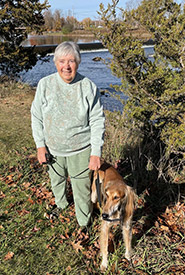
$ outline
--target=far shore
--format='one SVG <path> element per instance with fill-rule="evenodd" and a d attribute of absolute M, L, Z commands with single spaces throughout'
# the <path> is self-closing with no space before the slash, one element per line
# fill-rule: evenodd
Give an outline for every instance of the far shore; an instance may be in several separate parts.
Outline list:
<path fill-rule="evenodd" d="M 97 38 L 93 31 L 89 30 L 76 30 L 66 34 L 62 33 L 62 31 L 51 31 L 43 32 L 43 35 L 52 36 L 67 36 L 72 37 L 70 36 L 87 37 L 93 37 L 95 39 Z M 131 30 L 130 29 L 130 34 L 134 36 L 132 37 L 138 37 L 143 40 L 146 41 L 150 39 L 152 37 L 150 33 L 143 29 L 136 28 Z M 103 29 L 99 30 L 102 32 L 103 32 Z M 34 35 L 36 34 L 32 34 L 30 35 Z"/>
<path fill-rule="evenodd" d="M 60 31 L 53 31 L 43 32 L 43 35 L 48 35 L 48 36 L 52 35 L 61 36 L 61 35 L 68 36 L 72 36 L 87 37 L 92 37 L 96 38 L 94 34 L 92 32 L 83 30 L 84 31 L 78 30 L 71 32 L 67 34 L 65 34 Z"/>

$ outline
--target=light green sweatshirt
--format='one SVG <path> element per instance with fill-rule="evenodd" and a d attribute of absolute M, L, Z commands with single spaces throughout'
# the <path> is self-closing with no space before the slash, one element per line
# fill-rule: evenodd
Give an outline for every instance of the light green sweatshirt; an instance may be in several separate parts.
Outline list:
<path fill-rule="evenodd" d="M 77 73 L 75 79 L 69 84 L 63 81 L 58 72 L 41 79 L 38 84 L 34 100 L 31 107 L 32 129 L 33 135 L 37 148 L 47 146 L 52 154 L 56 156 L 70 156 L 82 151 L 91 146 L 91 155 L 101 156 L 101 151 L 103 143 L 104 129 L 104 120 L 103 108 L 100 102 L 100 94 L 95 84 L 87 78 Z"/>

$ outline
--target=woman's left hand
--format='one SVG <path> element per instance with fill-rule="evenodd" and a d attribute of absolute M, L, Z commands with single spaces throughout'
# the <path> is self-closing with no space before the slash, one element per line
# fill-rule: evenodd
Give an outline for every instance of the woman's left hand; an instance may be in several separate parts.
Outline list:
<path fill-rule="evenodd" d="M 100 157 L 96 156 L 90 156 L 90 159 L 88 168 L 91 170 L 98 170 L 100 167 L 101 166 L 100 161 Z"/>

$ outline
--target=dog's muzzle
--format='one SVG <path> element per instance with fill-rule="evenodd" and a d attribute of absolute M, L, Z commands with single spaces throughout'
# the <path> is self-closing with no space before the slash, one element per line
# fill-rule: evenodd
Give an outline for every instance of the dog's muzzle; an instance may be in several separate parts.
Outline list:
<path fill-rule="evenodd" d="M 102 215 L 102 219 L 108 222 L 121 222 L 121 219 L 120 218 L 114 219 L 110 219 L 110 217 L 107 213 L 103 213 Z"/>

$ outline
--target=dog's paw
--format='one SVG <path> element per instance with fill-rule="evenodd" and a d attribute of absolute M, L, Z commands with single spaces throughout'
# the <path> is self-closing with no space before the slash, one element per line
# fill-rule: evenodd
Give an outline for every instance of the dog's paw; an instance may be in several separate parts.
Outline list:
<path fill-rule="evenodd" d="M 102 262 L 100 268 L 101 272 L 105 272 L 107 268 L 108 263 L 107 260 L 102 260 Z"/>
<path fill-rule="evenodd" d="M 126 252 L 125 254 L 125 258 L 129 261 L 131 260 L 131 253 L 130 252 Z"/>

